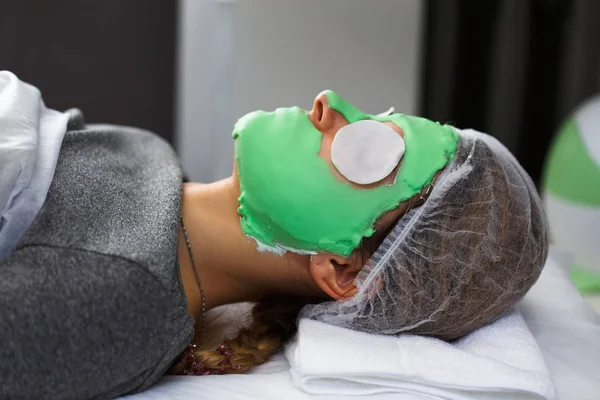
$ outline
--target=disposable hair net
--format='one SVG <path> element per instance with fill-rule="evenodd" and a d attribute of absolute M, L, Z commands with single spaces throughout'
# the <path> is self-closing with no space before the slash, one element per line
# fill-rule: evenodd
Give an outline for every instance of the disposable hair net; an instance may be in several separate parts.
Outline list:
<path fill-rule="evenodd" d="M 300 316 L 356 330 L 381 334 L 396 334 L 404 332 L 433 336 L 446 340 L 458 338 L 494 320 L 523 297 L 540 275 L 548 253 L 548 227 L 541 200 L 531 179 L 507 149 L 494 138 L 474 131 L 459 131 L 461 137 L 455 157 L 435 181 L 429 197 L 422 206 L 410 211 L 399 220 L 353 282 L 360 291 L 350 299 L 305 306 Z"/>

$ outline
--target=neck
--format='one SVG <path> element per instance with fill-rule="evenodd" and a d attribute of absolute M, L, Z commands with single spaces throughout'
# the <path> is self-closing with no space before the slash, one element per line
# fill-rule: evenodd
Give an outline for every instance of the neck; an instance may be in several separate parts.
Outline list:
<path fill-rule="evenodd" d="M 255 241 L 242 234 L 237 211 L 239 192 L 239 186 L 234 178 L 230 178 L 210 184 L 183 184 L 182 214 L 198 273 L 206 296 L 206 310 L 220 305 L 248 301 L 255 302 L 283 296 L 322 297 L 322 292 L 311 280 L 308 267 L 310 257 L 287 252 L 284 256 L 263 252 L 257 252 Z M 180 230 L 178 256 L 182 279 L 188 302 L 188 310 L 192 316 L 197 317 L 202 309 L 201 297 L 183 232 Z"/>

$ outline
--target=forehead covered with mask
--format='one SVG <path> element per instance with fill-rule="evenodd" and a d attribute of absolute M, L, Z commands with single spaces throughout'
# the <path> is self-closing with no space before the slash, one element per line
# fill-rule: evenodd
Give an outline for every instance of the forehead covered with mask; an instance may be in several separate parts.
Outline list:
<path fill-rule="evenodd" d="M 344 117 L 344 122 L 335 133 L 327 152 L 323 155 L 324 135 L 310 119 L 308 112 L 298 107 L 280 108 L 272 112 L 256 111 L 242 117 L 235 125 L 234 133 L 237 170 L 240 184 L 239 211 L 243 233 L 255 239 L 264 248 L 277 251 L 290 250 L 302 253 L 329 252 L 347 256 L 359 245 L 363 237 L 370 237 L 374 232 L 374 225 L 379 217 L 420 192 L 453 158 L 457 147 L 458 135 L 454 129 L 425 119 L 396 113 L 385 115 L 374 115 L 363 113 L 331 90 L 324 93 L 329 107 Z M 391 122 L 400 129 L 394 130 L 384 122 Z"/>

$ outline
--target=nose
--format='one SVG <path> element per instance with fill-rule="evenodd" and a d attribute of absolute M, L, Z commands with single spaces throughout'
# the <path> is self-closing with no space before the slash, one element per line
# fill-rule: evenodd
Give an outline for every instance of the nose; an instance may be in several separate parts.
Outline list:
<path fill-rule="evenodd" d="M 317 95 L 314 101 L 313 107 L 309 114 L 309 116 L 316 128 L 322 131 L 331 128 L 334 122 L 334 112 L 329 106 L 325 91 Z"/>

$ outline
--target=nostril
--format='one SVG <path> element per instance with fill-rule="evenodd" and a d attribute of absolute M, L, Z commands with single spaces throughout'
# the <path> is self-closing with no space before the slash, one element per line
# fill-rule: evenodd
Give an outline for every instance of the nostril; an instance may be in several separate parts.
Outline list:
<path fill-rule="evenodd" d="M 315 118 L 317 122 L 321 122 L 323 117 L 323 108 L 324 110 L 323 102 L 321 101 L 317 101 L 315 105 Z"/>

